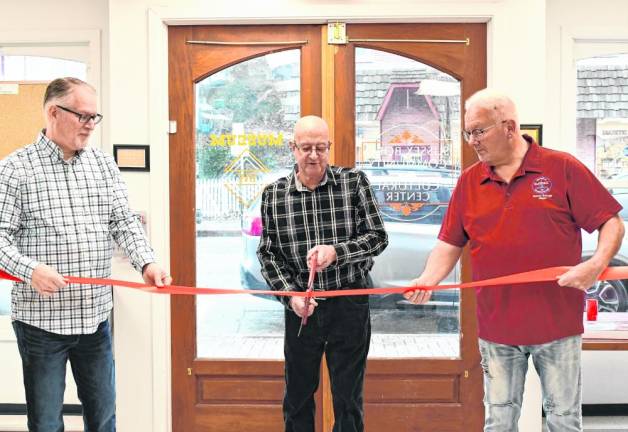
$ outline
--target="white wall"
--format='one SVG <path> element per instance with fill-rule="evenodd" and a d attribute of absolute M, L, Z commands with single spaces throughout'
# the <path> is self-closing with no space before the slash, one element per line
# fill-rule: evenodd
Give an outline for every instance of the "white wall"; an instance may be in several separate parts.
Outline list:
<path fill-rule="evenodd" d="M 586 0 L 530 0 L 458 1 L 448 0 L 384 1 L 329 1 L 309 0 L 260 1 L 124 0 L 67 0 L 52 2 L 46 0 L 0 1 L 0 30 L 100 29 L 103 35 L 102 107 L 107 119 L 103 123 L 103 148 L 110 151 L 112 144 L 151 144 L 151 173 L 126 174 L 133 208 L 147 211 L 151 240 L 162 262 L 167 265 L 169 253 L 168 185 L 167 89 L 167 49 L 164 23 L 183 23 L 322 22 L 339 19 L 356 22 L 457 21 L 489 21 L 489 84 L 508 91 L 518 103 L 522 123 L 544 123 L 544 142 L 550 148 L 569 148 L 568 144 L 560 141 L 561 97 L 561 48 L 563 29 L 577 29 L 587 27 L 628 28 L 628 2 L 621 0 L 605 0 L 592 3 Z M 168 431 L 170 426 L 170 375 L 169 314 L 167 298 L 116 290 L 116 338 L 115 342 L 118 388 L 118 427 L 120 431 Z M 116 265 L 116 276 L 138 278 L 126 266 Z"/>

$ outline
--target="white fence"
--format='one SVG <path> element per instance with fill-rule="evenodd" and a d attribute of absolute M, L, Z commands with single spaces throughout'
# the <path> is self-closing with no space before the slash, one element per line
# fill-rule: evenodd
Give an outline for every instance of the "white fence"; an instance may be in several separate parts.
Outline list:
<path fill-rule="evenodd" d="M 263 190 L 264 184 L 254 181 L 248 181 L 245 179 L 233 177 L 234 178 L 204 179 L 197 179 L 196 184 L 196 214 L 197 222 L 204 220 L 214 220 L 239 219 L 243 213 L 245 213 L 249 207 L 255 204 L 257 199 Z"/>

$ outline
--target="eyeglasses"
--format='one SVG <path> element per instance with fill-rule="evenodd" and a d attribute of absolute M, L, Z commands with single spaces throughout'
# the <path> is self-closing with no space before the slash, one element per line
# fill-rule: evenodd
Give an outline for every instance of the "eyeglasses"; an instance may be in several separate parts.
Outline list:
<path fill-rule="evenodd" d="M 102 121 L 103 117 L 101 114 L 86 114 L 77 112 L 65 107 L 60 105 L 56 105 L 56 107 L 72 114 L 76 115 L 80 123 L 86 123 L 93 119 L 94 124 L 98 124 Z"/>
<path fill-rule="evenodd" d="M 507 120 L 504 120 L 491 125 L 484 128 L 477 128 L 470 131 L 462 130 L 463 137 L 466 142 L 470 142 L 472 137 L 477 140 L 481 139 L 487 131 L 500 124 L 507 122 Z"/>
<path fill-rule="evenodd" d="M 290 143 L 293 145 L 303 153 L 308 154 L 314 152 L 318 154 L 323 154 L 327 152 L 330 148 L 331 142 L 324 143 L 308 144 L 298 144 L 294 141 Z"/>

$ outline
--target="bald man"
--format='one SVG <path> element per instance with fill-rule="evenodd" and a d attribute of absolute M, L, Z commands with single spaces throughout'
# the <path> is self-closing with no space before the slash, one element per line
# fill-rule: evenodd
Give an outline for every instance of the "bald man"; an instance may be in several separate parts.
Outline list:
<path fill-rule="evenodd" d="M 510 97 L 486 88 L 466 100 L 464 138 L 480 160 L 463 172 L 454 191 L 435 246 L 420 277 L 414 281 L 415 286 L 435 286 L 449 273 L 461 255 L 464 246 L 469 243 L 473 280 L 481 280 L 553 266 L 574 266 L 555 282 L 483 288 L 477 288 L 477 315 L 484 380 L 486 413 L 485 432 L 517 432 L 528 359 L 531 355 L 540 377 L 548 431 L 565 432 L 582 431 L 580 361 L 584 291 L 591 286 L 619 249 L 624 228 L 618 213 L 621 207 L 586 167 L 569 154 L 542 148 L 530 137 L 520 133 L 516 108 Z M 593 257 L 581 263 L 581 229 L 599 232 L 598 247 Z M 416 291 L 405 296 L 414 303 L 426 303 L 431 295 L 431 291 Z"/>
<path fill-rule="evenodd" d="M 329 166 L 329 129 L 324 120 L 315 116 L 305 116 L 295 124 L 294 141 L 289 144 L 296 162 L 292 173 L 265 187 L 261 207 L 263 231 L 257 254 L 262 266 L 262 274 L 273 291 L 304 291 L 307 287 L 310 265 L 315 261 L 318 272 L 313 289 L 319 291 L 371 287 L 369 272 L 373 265 L 373 258 L 384 250 L 388 242 L 381 217 L 367 177 L 360 170 Z M 321 357 L 325 352 L 331 380 L 335 419 L 334 432 L 363 432 L 363 383 L 371 332 L 368 295 L 314 299 L 308 303 L 304 297 L 280 297 L 285 306 L 285 374 L 286 388 L 283 405 L 285 432 L 314 432 L 314 394 L 318 387 Z M 306 327 L 300 325 L 303 316 L 309 317 Z"/>

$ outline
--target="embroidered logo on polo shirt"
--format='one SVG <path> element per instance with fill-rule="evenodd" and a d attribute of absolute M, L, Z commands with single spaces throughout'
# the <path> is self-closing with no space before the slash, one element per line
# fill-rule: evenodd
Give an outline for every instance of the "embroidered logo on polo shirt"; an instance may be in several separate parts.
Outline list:
<path fill-rule="evenodd" d="M 544 176 L 540 176 L 533 180 L 532 185 L 533 197 L 542 200 L 547 199 L 553 197 L 549 193 L 552 187 L 552 182 L 549 178 Z"/>

